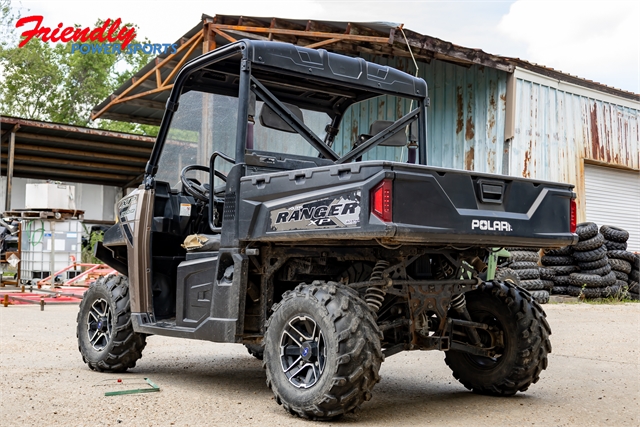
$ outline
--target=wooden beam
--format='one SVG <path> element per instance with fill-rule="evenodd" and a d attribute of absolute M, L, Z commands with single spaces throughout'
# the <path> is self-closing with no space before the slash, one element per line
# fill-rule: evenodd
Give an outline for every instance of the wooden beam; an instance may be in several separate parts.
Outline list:
<path fill-rule="evenodd" d="M 167 85 L 181 68 L 183 64 L 184 64 L 203 38 L 204 38 L 202 32 L 199 37 L 195 39 L 195 40 L 187 52 L 180 60 L 176 66 L 172 70 L 163 83 L 163 87 Z"/>
<path fill-rule="evenodd" d="M 116 138 L 127 140 L 154 143 L 156 138 L 142 135 L 131 134 L 113 131 L 62 124 L 37 121 L 32 120 L 8 117 L 3 117 L 2 120 L 5 123 L 19 124 L 23 127 L 33 127 L 42 129 L 63 131 L 78 134 L 83 134 Z"/>
<path fill-rule="evenodd" d="M 147 79 L 154 73 L 156 68 L 160 68 L 166 63 L 178 55 L 184 50 L 185 50 L 191 41 L 198 39 L 202 36 L 202 29 L 189 40 L 189 42 L 179 47 L 175 53 L 169 55 L 152 69 L 148 71 L 145 75 L 138 79 L 134 82 L 127 88 L 121 93 L 117 97 L 117 99 L 110 102 L 102 109 L 100 111 L 91 114 L 91 120 L 94 120 L 98 118 L 108 109 L 113 105 L 123 98 L 132 90 L 139 86 L 141 81 Z"/>
<path fill-rule="evenodd" d="M 174 84 L 168 84 L 170 85 L 165 85 L 159 88 L 154 89 L 144 92 L 129 96 L 130 97 L 120 98 L 115 100 L 110 104 L 117 104 L 129 101 L 135 99 L 139 98 L 155 93 L 165 91 L 172 89 L 173 85 Z"/>
<path fill-rule="evenodd" d="M 14 124 L 14 126 L 9 130 L 4 132 L 1 137 L 0 140 L 0 144 L 3 144 L 8 140 L 12 133 L 14 134 L 20 129 L 21 125 L 19 124 Z"/>
<path fill-rule="evenodd" d="M 19 134 L 19 149 L 24 140 L 31 141 L 41 141 L 55 144 L 59 147 L 57 144 L 63 144 L 77 147 L 81 150 L 85 150 L 89 147 L 93 147 L 98 149 L 102 149 L 108 152 L 118 151 L 119 152 L 124 152 L 133 155 L 139 154 L 143 158 L 149 156 L 153 147 L 153 143 L 148 144 L 147 147 L 142 147 L 129 144 L 115 144 L 103 142 L 88 141 L 80 139 L 75 139 L 66 137 L 54 136 L 40 134 L 24 133 L 25 132 Z"/>
<path fill-rule="evenodd" d="M 165 102 L 149 100 L 136 98 L 130 98 L 127 102 L 128 105 L 135 106 L 144 107 L 153 109 L 161 111 L 165 110 L 166 106 Z"/>
<path fill-rule="evenodd" d="M 146 164 L 147 160 L 146 158 L 128 156 L 110 153 L 101 153 L 89 152 L 81 150 L 77 150 L 45 146 L 40 146 L 21 143 L 19 149 L 20 153 L 28 152 L 32 152 L 52 154 L 57 154 L 67 156 L 73 156 L 77 158 L 98 159 L 105 162 L 114 161 L 119 161 L 142 165 Z"/>
<path fill-rule="evenodd" d="M 415 49 L 416 48 L 430 51 L 435 53 L 436 58 L 440 55 L 450 61 L 455 61 L 462 64 L 474 65 L 480 65 L 512 73 L 515 67 L 505 59 L 494 55 L 489 54 L 478 49 L 465 48 L 436 38 L 419 34 L 409 30 L 405 29 L 404 32 L 407 38 L 409 48 Z M 397 31 L 395 33 L 394 43 L 406 46 L 408 46 L 401 32 Z"/>
<path fill-rule="evenodd" d="M 330 39 L 310 44 L 306 46 L 305 47 L 313 49 L 330 44 L 340 41 L 340 39 L 334 38 Z"/>
<path fill-rule="evenodd" d="M 231 30 L 252 33 L 269 33 L 307 37 L 328 38 L 336 38 L 340 40 L 346 40 L 367 42 L 376 43 L 388 43 L 388 37 L 379 37 L 365 36 L 346 34 L 340 34 L 308 31 L 258 27 L 215 24 L 212 27 L 222 30 Z"/>
<path fill-rule="evenodd" d="M 92 178 L 126 182 L 130 180 L 132 175 L 120 175 L 88 171 L 78 171 L 66 169 L 65 170 L 57 169 L 44 170 L 40 167 L 34 166 L 20 165 L 15 168 L 15 172 L 27 172 L 45 177 L 52 176 L 76 176 L 80 178 Z"/>
<path fill-rule="evenodd" d="M 224 38 L 230 42 L 233 43 L 237 42 L 237 40 L 220 30 L 216 28 L 212 28 L 212 31 Z"/>
<path fill-rule="evenodd" d="M 116 164 L 109 164 L 101 162 L 80 161 L 74 160 L 55 158 L 40 156 L 32 156 L 21 154 L 15 154 L 15 160 L 16 164 L 24 164 L 24 162 L 37 163 L 46 165 L 47 171 L 51 169 L 66 169 L 65 166 L 73 166 L 81 168 L 87 168 L 88 170 L 101 171 L 103 172 L 108 171 L 116 173 L 121 172 L 131 172 L 135 174 L 143 173 L 144 169 L 144 165 L 139 167 Z M 8 156 L 7 154 L 2 154 L 2 159 L 6 160 Z"/>
<path fill-rule="evenodd" d="M 157 126 L 161 125 L 161 120 L 159 117 L 158 119 L 146 117 L 137 116 L 107 111 L 104 114 L 102 118 L 107 119 L 128 122 L 132 122 L 142 124 Z"/>

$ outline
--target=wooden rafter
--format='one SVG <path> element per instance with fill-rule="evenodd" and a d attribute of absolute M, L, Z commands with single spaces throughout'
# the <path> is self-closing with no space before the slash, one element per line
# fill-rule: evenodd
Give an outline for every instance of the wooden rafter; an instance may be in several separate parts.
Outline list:
<path fill-rule="evenodd" d="M 170 54 L 159 62 L 157 60 L 155 66 L 140 78 L 132 78 L 132 84 L 121 93 L 114 98 L 103 108 L 99 111 L 91 115 L 92 120 L 99 118 L 102 114 L 112 106 L 133 99 L 139 98 L 150 94 L 172 89 L 173 85 L 168 83 L 170 78 L 172 77 L 189 55 L 202 39 L 203 35 L 203 29 L 195 34 L 185 43 L 178 48 L 175 53 Z M 152 90 L 129 96 L 125 96 L 130 92 L 152 76 L 155 75 L 156 81 L 161 80 L 161 75 L 159 76 L 161 68 L 172 60 L 186 49 L 189 49 L 187 54 L 178 62 L 178 66 L 174 67 L 169 77 L 159 86 Z"/>

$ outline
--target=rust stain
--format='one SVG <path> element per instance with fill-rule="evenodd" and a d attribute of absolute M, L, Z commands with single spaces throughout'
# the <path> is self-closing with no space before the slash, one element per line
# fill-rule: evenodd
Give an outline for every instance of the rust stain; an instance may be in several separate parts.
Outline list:
<path fill-rule="evenodd" d="M 497 172 L 496 171 L 496 167 L 495 160 L 496 152 L 493 150 L 488 150 L 487 155 L 488 172 L 493 173 Z"/>
<path fill-rule="evenodd" d="M 604 160 L 604 150 L 602 146 L 600 141 L 598 129 L 597 110 L 597 105 L 594 101 L 592 108 L 590 110 L 590 125 L 591 135 L 592 155 L 597 160 Z"/>
<path fill-rule="evenodd" d="M 474 170 L 474 148 L 475 147 L 471 146 L 465 155 L 465 169 L 468 170 Z"/>
<path fill-rule="evenodd" d="M 474 137 L 475 133 L 475 127 L 474 125 L 472 116 L 471 115 L 467 117 L 466 127 L 465 136 L 466 140 L 472 140 Z"/>
<path fill-rule="evenodd" d="M 359 129 L 358 124 L 358 120 L 354 119 L 353 121 L 352 119 L 351 132 L 351 141 L 353 142 L 357 141 L 358 135 L 359 135 L 358 130 Z"/>
<path fill-rule="evenodd" d="M 462 130 L 464 126 L 464 110 L 462 93 L 462 89 L 459 85 L 456 89 L 456 109 L 457 113 L 456 128 L 456 134 L 459 134 Z"/>
<path fill-rule="evenodd" d="M 502 102 L 506 103 L 506 94 L 500 94 L 500 96 L 499 97 Z"/>
<path fill-rule="evenodd" d="M 529 179 L 530 175 L 529 164 L 531 160 L 531 154 L 533 141 L 531 139 L 529 142 L 529 147 L 527 151 L 525 152 L 524 163 L 523 175 L 522 176 Z"/>
<path fill-rule="evenodd" d="M 467 118 L 466 123 L 465 136 L 466 140 L 473 140 L 475 133 L 475 126 L 473 120 L 473 88 L 472 84 L 468 84 L 468 92 L 469 96 L 467 104 Z"/>

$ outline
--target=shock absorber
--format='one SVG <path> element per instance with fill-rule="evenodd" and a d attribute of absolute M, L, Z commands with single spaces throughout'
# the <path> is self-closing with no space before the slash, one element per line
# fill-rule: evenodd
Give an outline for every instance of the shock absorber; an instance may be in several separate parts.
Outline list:
<path fill-rule="evenodd" d="M 454 310 L 462 314 L 464 311 L 466 307 L 466 302 L 465 293 L 454 295 L 451 299 L 450 305 Z"/>
<path fill-rule="evenodd" d="M 465 294 L 461 293 L 456 295 L 451 298 L 450 307 L 460 314 L 464 319 L 470 321 L 472 320 L 467 310 L 466 305 L 466 301 Z M 473 345 L 479 345 L 481 342 L 480 338 L 476 329 L 471 327 L 466 327 L 467 334 Z"/>
<path fill-rule="evenodd" d="M 370 308 L 375 312 L 379 310 L 383 303 L 386 293 L 382 286 L 371 286 L 366 289 L 365 297 L 365 301 Z M 379 281 L 383 279 L 383 271 L 390 266 L 389 262 L 382 260 L 378 260 L 370 276 L 370 281 Z"/>

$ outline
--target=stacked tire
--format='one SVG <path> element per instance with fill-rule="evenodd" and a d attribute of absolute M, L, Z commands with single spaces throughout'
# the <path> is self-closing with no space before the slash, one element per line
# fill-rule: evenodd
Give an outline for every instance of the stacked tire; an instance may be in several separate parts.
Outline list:
<path fill-rule="evenodd" d="M 568 294 L 572 296 L 582 296 L 586 298 L 595 298 L 615 296 L 622 290 L 616 283 L 617 279 L 610 265 L 604 236 L 600 233 L 597 224 L 590 222 L 578 224 L 576 232 L 579 238 L 579 242 L 573 246 L 573 252 L 572 256 L 580 271 L 569 274 Z"/>
<path fill-rule="evenodd" d="M 539 249 L 533 248 L 513 247 L 515 248 L 505 248 L 511 253 L 509 268 L 515 271 L 520 280 L 520 286 L 528 291 L 537 302 L 541 304 L 546 304 L 549 300 L 549 292 L 554 283 L 547 280 L 543 281 L 541 277 L 539 265 L 540 258 L 539 253 Z"/>
<path fill-rule="evenodd" d="M 573 246 L 567 246 L 557 249 L 549 249 L 544 251 L 544 254 L 541 258 L 541 263 L 543 267 L 540 270 L 541 278 L 543 277 L 553 282 L 553 286 L 551 289 L 551 294 L 568 295 L 570 283 L 570 275 L 578 270 L 578 266 L 574 265 L 573 250 Z"/>
<path fill-rule="evenodd" d="M 600 229 L 600 233 L 603 235 L 607 249 L 607 256 L 609 260 L 609 264 L 616 277 L 616 288 L 619 296 L 624 296 L 627 292 L 629 297 L 637 299 L 638 293 L 638 281 L 637 256 L 630 252 L 626 251 L 629 234 L 626 230 L 613 226 L 603 225 Z"/>

